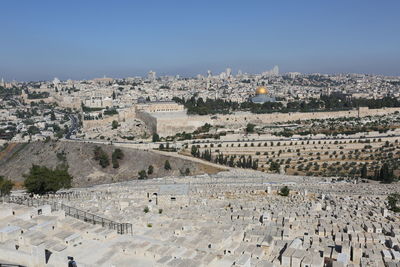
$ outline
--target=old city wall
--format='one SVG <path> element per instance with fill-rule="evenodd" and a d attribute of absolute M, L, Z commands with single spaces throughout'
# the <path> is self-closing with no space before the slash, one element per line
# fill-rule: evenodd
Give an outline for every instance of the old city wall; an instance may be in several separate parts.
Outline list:
<path fill-rule="evenodd" d="M 129 108 L 119 111 L 119 115 L 118 120 L 121 121 L 125 121 L 127 120 L 136 118 L 136 111 L 134 107 L 130 107 L 132 108 Z"/>
<path fill-rule="evenodd" d="M 157 125 L 158 127 L 157 120 L 157 119 L 149 113 L 141 111 L 137 110 L 139 111 L 136 111 L 136 117 L 144 122 L 153 134 L 154 133 L 158 132 Z"/>
<path fill-rule="evenodd" d="M 213 125 L 220 125 L 236 127 L 243 127 L 248 123 L 256 123 L 254 124 L 281 122 L 288 122 L 300 120 L 337 118 L 344 117 L 355 117 L 360 116 L 360 117 L 389 114 L 398 111 L 400 112 L 400 108 L 391 108 L 375 109 L 362 108 L 346 111 L 322 112 L 305 112 L 283 113 L 261 114 L 254 114 L 246 112 L 239 112 L 234 114 L 226 115 L 211 116 L 201 116 L 197 115 L 178 118 L 173 117 L 157 119 L 157 125 L 155 128 L 160 136 L 173 135 L 179 132 L 191 132 L 195 130 L 206 123 L 209 123 Z M 143 120 L 144 121 L 147 125 L 147 120 Z"/>
<path fill-rule="evenodd" d="M 111 126 L 112 121 L 117 120 L 115 121 L 119 121 L 119 115 L 114 115 L 98 120 L 83 120 L 83 126 L 84 130 L 96 127 L 100 127 L 105 125 L 108 124 Z"/>
<path fill-rule="evenodd" d="M 185 116 L 187 117 L 172 118 L 174 117 L 166 118 L 157 118 L 157 133 L 162 136 L 174 135 L 179 132 L 192 132 L 203 125 L 207 122 L 211 122 L 208 117 L 192 116 Z"/>
<path fill-rule="evenodd" d="M 389 114 L 397 111 L 400 112 L 400 108 L 393 108 L 373 109 L 363 108 L 346 111 L 324 112 L 305 112 L 283 113 L 261 114 L 254 114 L 246 112 L 240 112 L 228 115 L 218 115 L 216 119 L 214 116 L 201 116 L 197 115 L 193 116 L 174 117 L 173 112 L 170 116 L 162 117 L 158 117 L 147 112 L 139 110 L 132 109 L 121 111 L 119 115 L 110 116 L 100 120 L 88 120 L 83 121 L 84 129 L 102 126 L 107 124 L 111 124 L 113 120 L 122 121 L 137 118 L 143 121 L 149 128 L 152 132 L 156 132 L 162 136 L 173 135 L 180 132 L 192 132 L 206 123 L 214 125 L 221 125 L 237 127 L 242 127 L 249 123 L 261 124 L 262 123 L 287 122 L 300 120 L 319 119 L 324 119 L 346 117 L 363 117 L 368 116 Z"/>
<path fill-rule="evenodd" d="M 136 118 L 135 110 L 133 108 L 129 108 L 121 111 L 117 114 L 116 115 L 108 116 L 102 119 L 94 120 L 84 120 L 83 123 L 83 127 L 84 129 L 88 129 L 96 127 L 100 127 L 106 125 L 111 125 L 112 121 L 116 121 L 121 122 L 127 120 Z"/>
<path fill-rule="evenodd" d="M 324 119 L 346 117 L 355 117 L 359 116 L 362 117 L 376 115 L 381 115 L 393 113 L 397 111 L 400 112 L 400 108 L 390 108 L 376 109 L 360 108 L 360 110 L 356 109 L 347 111 L 321 112 L 305 112 L 283 113 L 261 114 L 242 113 L 238 113 L 231 115 L 226 115 L 218 116 L 218 119 L 212 120 L 213 124 L 230 125 L 244 125 L 250 122 L 253 123 L 264 123 L 283 122 L 287 122 L 299 120 L 320 119 Z"/>

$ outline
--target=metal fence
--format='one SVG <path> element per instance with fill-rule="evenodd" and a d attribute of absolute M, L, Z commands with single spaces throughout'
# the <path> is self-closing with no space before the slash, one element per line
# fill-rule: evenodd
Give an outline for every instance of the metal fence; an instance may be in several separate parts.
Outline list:
<path fill-rule="evenodd" d="M 121 223 L 113 221 L 91 213 L 60 203 L 49 201 L 44 199 L 40 199 L 17 197 L 9 197 L 5 200 L 8 202 L 23 205 L 37 207 L 44 205 L 50 205 L 52 211 L 62 210 L 66 212 L 64 213 L 67 215 L 91 224 L 96 225 L 100 225 L 105 228 L 116 230 L 118 234 L 133 234 L 132 224 L 128 223 Z"/>

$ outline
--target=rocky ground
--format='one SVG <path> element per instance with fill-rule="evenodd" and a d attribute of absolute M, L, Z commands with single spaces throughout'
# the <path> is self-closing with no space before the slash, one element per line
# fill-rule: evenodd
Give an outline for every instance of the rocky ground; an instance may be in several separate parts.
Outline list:
<path fill-rule="evenodd" d="M 119 160 L 120 168 L 113 169 L 111 162 L 111 156 L 116 147 L 109 145 L 78 142 L 62 142 L 51 141 L 49 142 L 36 142 L 24 144 L 10 144 L 0 152 L 0 174 L 14 181 L 18 184 L 22 184 L 24 179 L 23 175 L 28 173 L 32 164 L 43 165 L 52 168 L 68 165 L 68 171 L 73 177 L 73 185 L 77 187 L 137 179 L 139 170 L 147 170 L 149 165 L 153 165 L 154 169 L 154 173 L 148 178 L 155 178 L 170 175 L 181 175 L 188 167 L 191 174 L 197 174 L 218 172 L 218 169 L 200 163 L 147 151 L 128 148 L 121 148 L 124 154 L 124 158 Z M 94 149 L 97 145 L 101 147 L 108 155 L 110 159 L 110 165 L 103 169 L 94 158 Z M 168 171 L 164 169 L 165 160 L 169 160 L 172 170 Z"/>

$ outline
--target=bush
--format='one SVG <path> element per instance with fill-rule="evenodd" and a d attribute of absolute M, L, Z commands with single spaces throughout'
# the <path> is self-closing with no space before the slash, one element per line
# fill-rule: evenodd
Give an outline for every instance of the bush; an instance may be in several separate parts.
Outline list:
<path fill-rule="evenodd" d="M 246 127 L 246 132 L 249 133 L 253 133 L 254 131 L 254 129 L 256 125 L 252 124 L 253 123 L 248 123 Z"/>
<path fill-rule="evenodd" d="M 154 168 L 151 164 L 148 168 L 147 174 L 149 175 L 153 174 L 154 170 Z"/>
<path fill-rule="evenodd" d="M 138 179 L 142 180 L 147 178 L 147 174 L 145 170 L 142 170 L 138 172 L 139 178 Z"/>
<path fill-rule="evenodd" d="M 190 170 L 191 169 L 187 168 L 185 169 L 185 173 L 184 173 L 186 176 L 190 175 Z"/>
<path fill-rule="evenodd" d="M 148 213 L 150 210 L 148 206 L 146 206 L 143 210 L 144 213 Z"/>
<path fill-rule="evenodd" d="M 400 212 L 400 208 L 397 205 L 397 204 L 400 200 L 400 194 L 396 193 L 392 193 L 394 194 L 390 194 L 387 198 L 389 211 L 390 210 L 394 212 Z"/>
<path fill-rule="evenodd" d="M 159 209 L 158 212 L 160 214 L 164 213 L 163 212 L 163 209 Z"/>
<path fill-rule="evenodd" d="M 158 134 L 156 133 L 155 132 L 152 136 L 152 141 L 155 142 L 159 142 L 160 140 L 160 138 Z"/>
<path fill-rule="evenodd" d="M 106 153 L 101 147 L 97 146 L 96 146 L 94 150 L 94 160 L 99 161 L 100 167 L 101 165 L 104 169 L 105 168 L 110 164 L 108 155 Z"/>
<path fill-rule="evenodd" d="M 169 161 L 167 160 L 166 160 L 164 165 L 164 169 L 168 171 L 172 169 Z"/>
<path fill-rule="evenodd" d="M 0 197 L 4 196 L 9 195 L 14 184 L 11 180 L 6 179 L 2 176 L 0 176 Z"/>
<path fill-rule="evenodd" d="M 280 168 L 280 164 L 277 162 L 272 161 L 270 165 L 269 170 L 275 172 L 279 172 Z"/>
<path fill-rule="evenodd" d="M 123 159 L 124 157 L 123 151 L 121 149 L 117 148 L 117 150 L 116 148 L 112 154 L 112 160 L 113 168 L 119 168 L 120 165 L 118 160 Z"/>
<path fill-rule="evenodd" d="M 118 127 L 119 126 L 118 121 L 114 120 L 112 122 L 112 129 L 117 129 Z"/>
<path fill-rule="evenodd" d="M 290 192 L 290 189 L 286 186 L 285 186 L 281 188 L 279 192 L 279 195 L 284 196 L 288 196 Z"/>
<path fill-rule="evenodd" d="M 48 168 L 44 166 L 33 165 L 30 170 L 29 174 L 25 177 L 24 185 L 28 192 L 38 194 L 44 194 L 50 192 L 55 192 L 63 188 L 70 188 L 71 186 L 72 178 L 66 169 L 57 169 L 53 170 Z"/>

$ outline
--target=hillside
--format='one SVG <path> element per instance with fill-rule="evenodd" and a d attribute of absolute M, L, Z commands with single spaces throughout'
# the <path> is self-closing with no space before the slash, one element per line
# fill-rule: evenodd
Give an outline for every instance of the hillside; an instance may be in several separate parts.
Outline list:
<path fill-rule="evenodd" d="M 116 147 L 109 145 L 100 145 L 88 143 L 51 141 L 52 142 L 38 142 L 19 144 L 9 144 L 7 148 L 0 152 L 0 174 L 18 183 L 22 183 L 24 179 L 23 175 L 28 173 L 32 164 L 43 165 L 53 168 L 67 164 L 69 167 L 69 173 L 74 177 L 73 186 L 77 187 L 86 186 L 97 184 L 137 179 L 139 170 L 147 170 L 149 165 L 153 165 L 154 169 L 154 173 L 149 178 L 163 177 L 169 175 L 179 175 L 188 168 L 192 174 L 210 173 L 218 172 L 218 169 L 207 166 L 200 163 L 147 151 L 127 148 L 121 148 L 124 154 L 124 158 L 119 160 L 120 168 L 114 169 L 111 164 L 107 168 L 102 168 L 97 161 L 93 159 L 94 155 L 94 147 L 99 146 L 108 154 L 111 163 L 111 154 Z M 172 169 L 171 171 L 164 170 L 164 162 L 169 159 Z"/>

